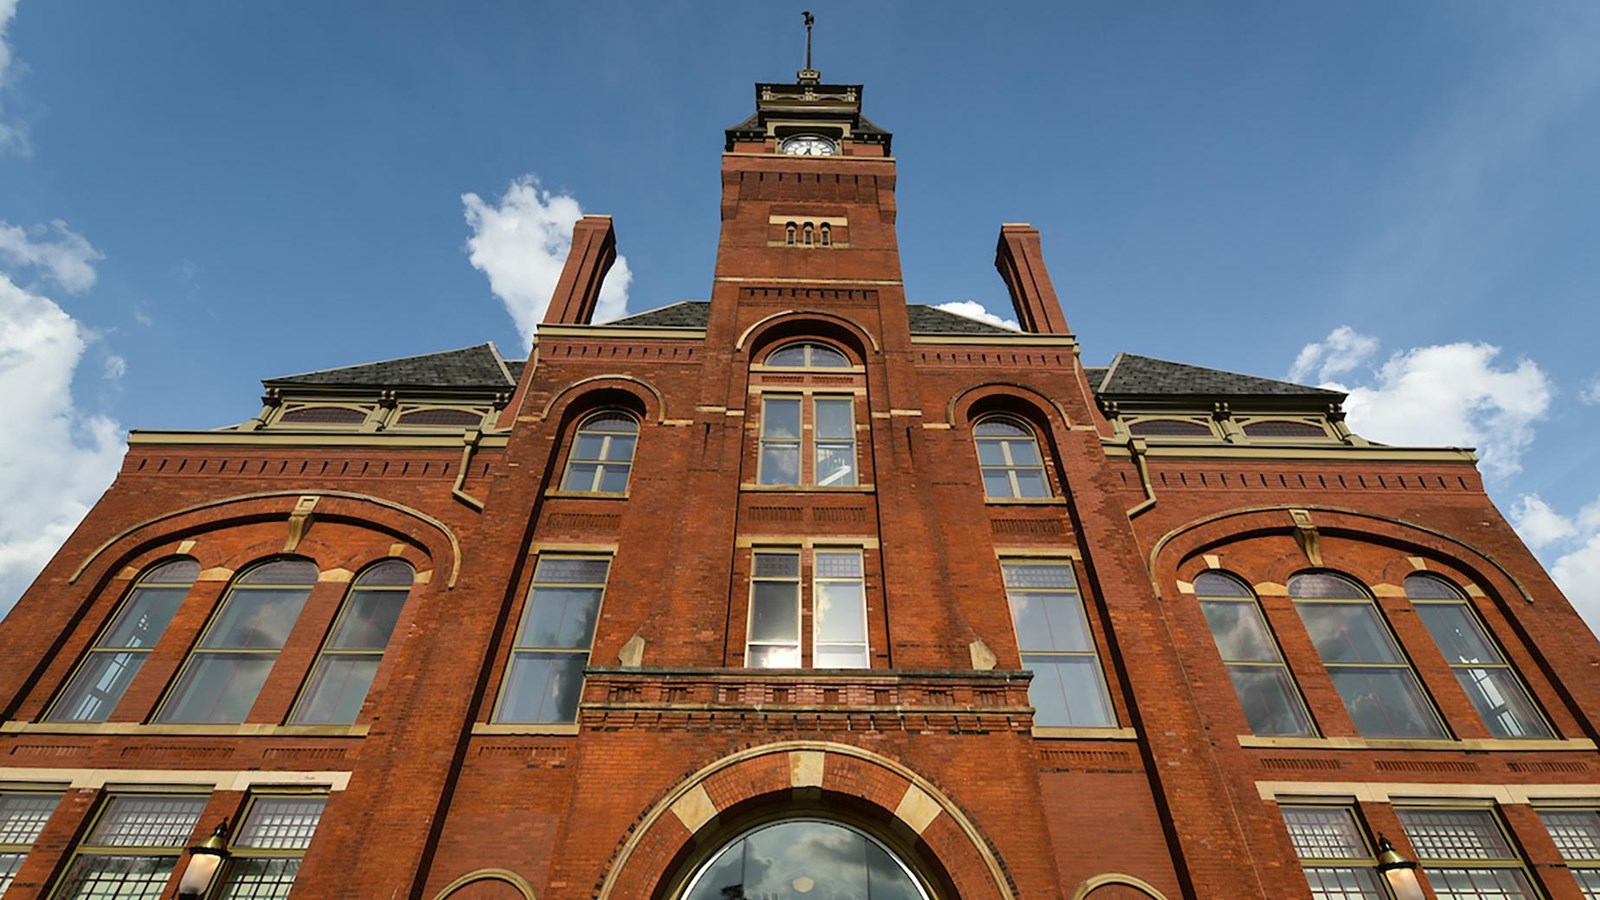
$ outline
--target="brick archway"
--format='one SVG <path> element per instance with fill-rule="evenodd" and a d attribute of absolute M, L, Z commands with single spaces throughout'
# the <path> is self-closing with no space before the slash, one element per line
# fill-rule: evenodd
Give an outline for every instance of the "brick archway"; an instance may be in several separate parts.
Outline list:
<path fill-rule="evenodd" d="M 1155 888 L 1143 880 L 1120 873 L 1105 873 L 1086 880 L 1080 884 L 1071 896 L 1072 900 L 1165 900 L 1164 896 Z"/>
<path fill-rule="evenodd" d="M 716 821 L 720 813 L 765 797 L 782 798 L 797 790 L 816 789 L 877 809 L 900 830 L 914 838 L 919 849 L 938 863 L 960 897 L 970 900 L 1015 900 L 1015 891 L 1002 863 L 978 829 L 944 793 L 904 765 L 861 748 L 832 742 L 791 741 L 753 747 L 715 761 L 679 783 L 646 812 L 617 852 L 597 895 L 600 900 L 652 897 L 688 846 Z"/>

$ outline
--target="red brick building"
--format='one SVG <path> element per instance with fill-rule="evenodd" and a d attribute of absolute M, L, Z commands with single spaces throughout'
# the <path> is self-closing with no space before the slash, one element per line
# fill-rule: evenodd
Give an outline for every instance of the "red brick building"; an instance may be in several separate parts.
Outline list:
<path fill-rule="evenodd" d="M 709 302 L 684 302 L 599 325 L 590 319 L 616 244 L 609 218 L 585 217 L 529 359 L 504 359 L 492 344 L 271 380 L 259 416 L 232 430 L 135 433 L 120 476 L 0 628 L 0 884 L 4 898 L 175 897 L 194 845 L 224 821 L 230 853 L 209 896 L 320 898 L 786 898 L 1388 898 L 1376 865 L 1382 834 L 1443 898 L 1600 897 L 1600 646 L 1487 498 L 1470 452 L 1372 445 L 1344 427 L 1338 393 L 1122 353 L 1108 369 L 1085 368 L 1030 226 L 1002 225 L 995 258 L 1023 329 L 1013 332 L 907 301 L 900 276 L 891 134 L 861 115 L 862 86 L 800 82 L 757 85 L 757 112 L 726 133 L 718 256 Z"/>

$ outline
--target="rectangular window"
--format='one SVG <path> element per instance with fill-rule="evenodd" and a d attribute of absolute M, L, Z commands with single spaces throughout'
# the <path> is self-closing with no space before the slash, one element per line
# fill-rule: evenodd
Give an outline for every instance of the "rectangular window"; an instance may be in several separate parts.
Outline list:
<path fill-rule="evenodd" d="M 1551 838 L 1567 863 L 1586 900 L 1600 900 L 1600 809 L 1543 809 L 1538 812 Z"/>
<path fill-rule="evenodd" d="M 1388 895 L 1380 885 L 1376 868 L 1376 859 L 1353 810 L 1347 807 L 1284 805 L 1281 811 L 1314 900 L 1388 900 Z"/>
<path fill-rule="evenodd" d="M 1296 607 L 1343 702 L 1360 734 L 1370 737 L 1401 738 L 1447 738 L 1447 734 L 1410 665 L 1369 598 L 1347 601 L 1295 600 Z"/>
<path fill-rule="evenodd" d="M 1035 723 L 1044 726 L 1112 727 L 1116 724 L 1098 654 L 1071 562 L 1015 561 L 1002 562 L 1003 575 L 1024 666 L 1034 673 L 1028 694 L 1035 709 Z"/>
<path fill-rule="evenodd" d="M 213 896 L 217 900 L 282 900 L 289 896 L 306 850 L 320 821 L 326 801 L 322 796 L 267 795 L 254 798 L 231 843 L 232 855 L 228 862 L 218 890 Z"/>
<path fill-rule="evenodd" d="M 870 668 L 866 618 L 863 551 L 853 548 L 819 548 L 812 553 L 812 666 L 818 668 Z M 804 665 L 802 643 L 802 553 L 797 550 L 755 550 L 752 555 L 750 613 L 747 633 L 746 666 L 753 668 L 799 668 Z"/>
<path fill-rule="evenodd" d="M 14 880 L 34 842 L 42 831 L 61 799 L 59 793 L 15 791 L 0 792 L 0 896 L 4 895 Z"/>
<path fill-rule="evenodd" d="M 515 638 L 495 720 L 504 723 L 574 723 L 610 563 L 610 556 L 540 555 L 521 622 Z"/>
<path fill-rule="evenodd" d="M 854 398 L 847 396 L 819 396 L 814 398 L 786 395 L 763 396 L 757 482 L 763 485 L 815 485 L 821 487 L 853 486 L 859 484 L 855 434 Z"/>
<path fill-rule="evenodd" d="M 1552 733 L 1515 674 L 1484 629 L 1475 612 L 1461 599 L 1426 599 L 1412 597 L 1413 606 L 1437 644 L 1484 723 L 1497 738 L 1550 738 Z"/>
<path fill-rule="evenodd" d="M 755 551 L 753 555 L 750 612 L 747 634 L 746 666 L 754 668 L 801 668 L 801 588 L 800 555 L 799 551 Z"/>
<path fill-rule="evenodd" d="M 1435 893 L 1439 900 L 1536 900 L 1539 896 L 1534 890 L 1522 861 L 1511 847 L 1494 812 L 1490 809 L 1452 808 L 1396 808 L 1396 812 Z"/>
<path fill-rule="evenodd" d="M 105 802 L 92 829 L 77 848 L 54 900 L 156 900 L 161 896 L 208 800 L 202 795 L 112 795 Z"/>

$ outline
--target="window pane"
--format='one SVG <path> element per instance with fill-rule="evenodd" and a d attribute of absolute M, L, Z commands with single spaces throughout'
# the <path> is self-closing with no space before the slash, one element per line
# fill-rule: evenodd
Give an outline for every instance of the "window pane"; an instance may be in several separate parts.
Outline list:
<path fill-rule="evenodd" d="M 1375 668 L 1339 667 L 1329 669 L 1329 674 L 1359 732 L 1369 737 L 1420 738 L 1442 738 L 1446 736 L 1422 693 L 1415 676 L 1408 668 Z"/>
<path fill-rule="evenodd" d="M 29 845 L 35 841 L 59 803 L 60 795 L 39 793 L 0 793 L 0 844 L 13 845 Z"/>
<path fill-rule="evenodd" d="M 1568 810 L 1540 810 L 1539 815 L 1551 837 L 1564 859 L 1571 861 L 1600 861 L 1600 811 L 1588 809 Z"/>
<path fill-rule="evenodd" d="M 396 590 L 364 591 L 359 589 L 351 593 L 339 623 L 329 641 L 329 647 L 342 650 L 383 650 L 388 642 L 409 592 Z"/>
<path fill-rule="evenodd" d="M 22 853 L 0 853 L 0 897 L 2 897 L 13 882 L 16 875 L 27 855 Z"/>
<path fill-rule="evenodd" d="M 1510 738 L 1545 738 L 1553 735 L 1532 704 L 1522 686 L 1511 671 L 1505 668 L 1456 667 L 1455 672 L 1458 680 L 1485 724 L 1495 736 Z"/>
<path fill-rule="evenodd" d="M 190 837 L 205 806 L 206 798 L 202 796 L 184 797 L 158 796 L 123 796 L 110 799 L 87 843 L 97 846 L 166 847 L 181 847 Z"/>
<path fill-rule="evenodd" d="M 760 472 L 760 483 L 767 485 L 798 485 L 800 481 L 800 448 L 798 444 L 763 444 L 761 449 Z"/>
<path fill-rule="evenodd" d="M 385 586 L 410 587 L 413 582 L 413 570 L 408 563 L 398 560 L 389 560 L 372 566 L 361 573 L 356 582 L 357 587 Z"/>
<path fill-rule="evenodd" d="M 756 552 L 754 556 L 754 578 L 798 578 L 800 574 L 799 555 L 794 553 L 770 553 Z"/>
<path fill-rule="evenodd" d="M 813 664 L 815 668 L 850 669 L 870 668 L 870 661 L 867 649 L 864 645 L 833 645 L 818 643 L 813 651 Z"/>
<path fill-rule="evenodd" d="M 1482 869 L 1456 868 L 1438 868 L 1430 866 L 1424 870 L 1438 900 L 1532 900 L 1536 897 L 1525 874 L 1519 870 L 1498 868 Z"/>
<path fill-rule="evenodd" d="M 984 419 L 974 427 L 974 434 L 981 437 L 1010 437 L 1014 436 L 1031 437 L 1031 431 L 1016 423 L 1006 418 L 995 417 Z"/>
<path fill-rule="evenodd" d="M 289 897 L 302 861 L 299 857 L 287 858 L 240 858 L 229 861 L 221 887 L 216 895 L 219 900 L 282 900 Z"/>
<path fill-rule="evenodd" d="M 296 712 L 294 721 L 299 724 L 351 724 L 357 719 L 381 659 L 381 654 L 331 655 L 324 654 L 308 682 L 305 696 Z"/>
<path fill-rule="evenodd" d="M 853 400 L 846 398 L 818 398 L 815 402 L 816 421 L 815 426 L 815 434 L 818 439 L 837 439 L 853 440 L 855 428 L 853 413 Z"/>
<path fill-rule="evenodd" d="M 1461 603 L 1420 603 L 1415 605 L 1415 609 L 1449 663 L 1486 663 L 1497 664 L 1503 661 L 1498 651 L 1492 646 L 1473 614 Z"/>
<path fill-rule="evenodd" d="M 1197 576 L 1194 581 L 1195 593 L 1201 597 L 1235 597 L 1253 599 L 1253 594 L 1242 584 L 1234 578 L 1212 572 L 1205 572 Z"/>
<path fill-rule="evenodd" d="M 1575 869 L 1570 870 L 1578 883 L 1586 900 L 1600 900 L 1600 869 Z"/>
<path fill-rule="evenodd" d="M 198 562 L 192 559 L 185 558 L 171 561 L 154 568 L 140 578 L 140 584 L 154 584 L 188 586 L 196 580 L 200 571 Z"/>
<path fill-rule="evenodd" d="M 596 473 L 600 470 L 599 464 L 574 462 L 569 465 L 561 490 L 579 492 L 589 492 L 595 490 Z"/>
<path fill-rule="evenodd" d="M 1387 900 L 1388 895 L 1379 885 L 1376 872 L 1368 867 L 1306 867 L 1304 871 L 1311 893 L 1312 900 Z"/>
<path fill-rule="evenodd" d="M 612 463 L 603 467 L 600 480 L 599 491 L 606 493 L 626 493 L 631 468 L 628 464 Z"/>
<path fill-rule="evenodd" d="M 794 582 L 755 582 L 753 589 L 751 609 L 750 641 L 757 642 L 799 641 L 799 584 Z"/>
<path fill-rule="evenodd" d="M 1218 602 L 1201 602 L 1201 607 L 1223 659 L 1230 662 L 1238 661 L 1277 662 L 1280 658 L 1259 609 L 1253 601 L 1245 602 L 1222 601 Z"/>
<path fill-rule="evenodd" d="M 840 552 L 818 551 L 815 555 L 815 575 L 819 578 L 861 578 L 863 574 L 863 559 L 861 553 L 856 551 Z"/>
<path fill-rule="evenodd" d="M 221 723 L 239 723 L 244 721 L 255 701 L 275 661 L 276 654 L 229 654 L 195 653 L 158 717 L 162 722 Z"/>
<path fill-rule="evenodd" d="M 595 431 L 623 435 L 632 435 L 638 432 L 638 423 L 632 416 L 619 412 L 610 412 L 596 415 L 586 420 L 581 427 L 585 431 Z"/>
<path fill-rule="evenodd" d="M 982 474 L 986 496 L 994 498 L 1012 498 L 1020 495 L 1013 490 L 1007 470 L 985 470 Z"/>
<path fill-rule="evenodd" d="M 148 655 L 147 651 L 133 652 L 92 652 L 81 666 L 48 715 L 49 721 L 103 721 L 108 717 L 142 666 Z"/>
<path fill-rule="evenodd" d="M 754 668 L 801 668 L 800 651 L 798 647 L 789 646 L 779 647 L 750 645 L 747 654 L 747 666 Z"/>
<path fill-rule="evenodd" d="M 806 362 L 806 345 L 796 344 L 780 348 L 769 355 L 766 360 L 766 365 L 788 367 L 803 367 Z"/>
<path fill-rule="evenodd" d="M 1102 688 L 1103 683 L 1097 659 L 1090 657 L 1070 657 L 1023 654 L 1022 661 L 1025 667 L 1034 673 L 1029 692 L 1030 701 L 1036 708 L 1035 720 L 1038 725 L 1063 726 L 1109 727 L 1115 724 Z"/>
<path fill-rule="evenodd" d="M 592 638 L 603 589 L 599 587 L 560 587 L 535 585 L 517 642 L 518 647 L 587 648 Z"/>
<path fill-rule="evenodd" d="M 238 578 L 239 584 L 288 585 L 311 585 L 317 581 L 318 571 L 315 565 L 307 560 L 297 559 L 282 559 L 254 567 Z"/>
<path fill-rule="evenodd" d="M 833 444 L 817 443 L 816 448 L 816 483 L 820 486 L 848 486 L 857 484 L 855 470 L 855 444 Z"/>
<path fill-rule="evenodd" d="M 573 459 L 586 460 L 599 460 L 603 458 L 602 451 L 608 436 L 601 434 L 579 432 L 576 437 L 572 453 Z"/>
<path fill-rule="evenodd" d="M 1406 595 L 1413 599 L 1426 599 L 1461 600 L 1463 595 L 1452 585 L 1440 578 L 1428 575 L 1409 575 L 1405 580 Z"/>
<path fill-rule="evenodd" d="M 801 434 L 801 403 L 799 398 L 767 398 L 763 406 L 762 436 L 768 438 L 799 438 Z"/>
<path fill-rule="evenodd" d="M 1020 647 L 1023 651 L 1091 651 L 1095 649 L 1087 627 L 1080 598 L 1075 592 L 1039 592 L 1011 589 L 1008 593 Z"/>
<path fill-rule="evenodd" d="M 1403 661 L 1388 632 L 1371 603 L 1347 603 L 1333 604 L 1298 602 L 1296 606 L 1323 661 L 1329 664 L 1345 662 L 1398 663 Z"/>
<path fill-rule="evenodd" d="M 1011 471 L 1015 478 L 1017 485 L 1015 496 L 1021 498 L 1045 498 L 1050 496 L 1046 479 L 1042 470 L 1034 469 L 1016 469 Z"/>
<path fill-rule="evenodd" d="M 235 587 L 229 594 L 220 613 L 200 645 L 209 648 L 280 649 L 293 626 L 309 592 L 309 588 L 257 588 Z"/>
<path fill-rule="evenodd" d="M 1409 840 L 1421 859 L 1453 859 L 1507 860 L 1516 858 L 1500 830 L 1492 812 L 1487 809 L 1396 809 Z"/>
<path fill-rule="evenodd" d="M 1292 576 L 1287 586 L 1290 597 L 1296 599 L 1368 599 L 1365 591 L 1348 580 L 1339 576 L 1326 573 L 1308 573 Z"/>
<path fill-rule="evenodd" d="M 248 816 L 233 841 L 235 847 L 276 850 L 303 850 L 308 847 L 326 804 L 326 798 L 319 796 L 302 797 L 259 797 L 252 805 Z"/>
<path fill-rule="evenodd" d="M 1037 446 L 1032 439 L 1026 440 L 1009 440 L 1003 442 L 1005 449 L 1009 456 L 1011 464 L 1019 466 L 1037 466 L 1041 464 L 1041 459 Z"/>
<path fill-rule="evenodd" d="M 97 647 L 120 648 L 148 648 L 154 646 L 187 594 L 188 587 L 160 588 L 140 587 L 130 596 L 111 626 L 97 643 Z"/>
<path fill-rule="evenodd" d="M 988 439 L 979 439 L 977 445 L 980 463 L 986 466 L 1003 466 L 1007 464 L 1007 459 L 1002 442 Z"/>
<path fill-rule="evenodd" d="M 1326 859 L 1364 859 L 1371 855 L 1350 809 L 1339 807 L 1283 807 L 1281 811 L 1297 856 L 1303 858 Z"/>
<path fill-rule="evenodd" d="M 541 556 L 535 572 L 534 581 L 540 584 L 585 584 L 602 585 L 607 578 L 610 562 L 609 558 L 568 557 L 562 556 Z"/>
<path fill-rule="evenodd" d="M 583 683 L 583 671 L 588 659 L 587 653 L 548 653 L 519 651 L 513 654 L 499 715 L 496 721 L 517 723 L 564 722 L 575 721 Z"/>
<path fill-rule="evenodd" d="M 177 860 L 177 856 L 118 856 L 85 855 L 77 857 L 63 882 L 63 889 L 59 896 L 65 900 L 157 900 L 163 893 Z"/>
<path fill-rule="evenodd" d="M 863 587 L 861 582 L 838 581 L 834 582 L 820 582 L 816 585 L 815 604 L 815 637 L 818 642 L 861 643 L 866 642 L 866 630 Z"/>
<path fill-rule="evenodd" d="M 1254 735 L 1312 735 L 1313 730 L 1286 671 L 1281 665 L 1268 666 L 1229 666 L 1229 674 Z"/>

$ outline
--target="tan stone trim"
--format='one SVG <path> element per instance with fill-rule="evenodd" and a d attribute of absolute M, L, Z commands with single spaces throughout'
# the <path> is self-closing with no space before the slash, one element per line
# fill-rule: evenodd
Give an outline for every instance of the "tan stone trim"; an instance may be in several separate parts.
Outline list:
<path fill-rule="evenodd" d="M 1133 728 L 1117 728 L 1054 726 L 1036 726 L 1032 728 L 1033 737 L 1040 739 L 1085 739 L 1108 740 L 1138 740 L 1138 731 Z"/>
<path fill-rule="evenodd" d="M 564 397 L 585 385 L 604 380 L 618 380 L 635 384 L 647 390 L 655 397 L 658 407 L 658 416 L 656 424 L 660 424 L 666 417 L 667 405 L 664 397 L 653 385 L 627 374 L 617 373 L 609 373 L 583 378 L 564 387 L 547 401 L 538 418 L 542 420 L 547 419 L 555 405 Z"/>
<path fill-rule="evenodd" d="M 1258 596 L 1287 597 L 1288 593 L 1286 584 L 1271 582 L 1261 582 L 1251 586 L 1253 590 Z"/>
<path fill-rule="evenodd" d="M 792 221 L 797 224 L 810 223 L 815 224 L 844 225 L 848 226 L 848 217 L 840 216 L 806 214 L 786 215 L 769 214 L 769 224 L 784 225 Z M 778 243 L 788 246 L 785 242 Z"/>
<path fill-rule="evenodd" d="M 923 411 L 919 409 L 909 409 L 891 408 L 888 413 L 892 417 L 920 417 L 924 415 Z"/>
<path fill-rule="evenodd" d="M 225 582 L 230 580 L 234 574 L 234 570 L 224 567 L 216 567 L 204 570 L 197 576 L 196 582 Z"/>
<path fill-rule="evenodd" d="M 829 165 L 842 164 L 853 164 L 859 166 L 865 166 L 877 163 L 894 163 L 897 158 L 890 156 L 859 156 L 835 155 L 826 157 Z M 756 158 L 770 160 L 795 160 L 799 158 L 773 153 L 763 153 L 724 151 L 724 158 L 732 157 L 739 158 Z"/>
<path fill-rule="evenodd" d="M 802 493 L 837 494 L 864 493 L 875 493 L 875 484 L 867 484 L 843 486 L 795 485 L 764 485 L 751 482 L 745 482 L 740 485 L 741 492 Z"/>
<path fill-rule="evenodd" d="M 1485 561 L 1509 581 L 1528 604 L 1534 603 L 1533 596 L 1513 573 L 1487 552 L 1472 544 L 1439 530 L 1394 517 L 1340 507 L 1313 505 L 1306 509 L 1378 521 L 1425 534 L 1461 547 Z M 1233 509 L 1204 516 L 1172 529 L 1154 543 L 1147 558 L 1147 570 L 1159 595 L 1159 585 L 1155 584 L 1156 565 L 1159 556 L 1169 543 L 1180 535 L 1209 524 L 1230 518 L 1264 512 L 1280 512 L 1287 508 L 1282 506 L 1253 506 Z M 1473 593 L 1476 586 L 1469 582 L 1466 587 L 1467 595 L 1481 597 L 1483 592 Z M 1261 585 L 1256 585 L 1257 593 L 1263 593 Z M 1285 587 L 1282 595 L 1288 594 Z"/>
<path fill-rule="evenodd" d="M 644 815 L 620 848 L 597 893 L 597 900 L 612 900 L 617 882 L 639 844 L 662 816 L 668 814 L 683 797 L 698 788 L 703 792 L 703 784 L 710 777 L 721 771 L 752 759 L 776 753 L 811 750 L 859 759 L 881 767 L 905 779 L 932 799 L 938 806 L 960 829 L 983 861 L 1002 900 L 1014 900 L 1015 896 L 1004 871 L 985 838 L 959 808 L 935 786 L 909 768 L 893 760 L 859 747 L 824 741 L 787 741 L 749 748 L 713 762 L 682 781 Z"/>
<path fill-rule="evenodd" d="M 1213 554 L 1204 554 L 1202 558 L 1209 569 L 1216 570 L 1222 569 L 1220 556 Z"/>
<path fill-rule="evenodd" d="M 461 446 L 460 433 L 428 434 L 385 432 L 334 432 L 300 433 L 281 430 L 267 431 L 141 431 L 132 431 L 127 439 L 130 446 L 166 446 L 177 445 L 281 448 L 298 447 L 347 447 L 427 449 L 455 449 Z M 481 447 L 504 448 L 508 439 L 508 433 L 484 434 Z"/>
<path fill-rule="evenodd" d="M 954 427 L 950 423 L 942 422 L 925 422 L 921 425 L 924 429 L 937 430 L 950 430 Z"/>
<path fill-rule="evenodd" d="M 565 553 L 614 555 L 618 549 L 619 544 L 613 543 L 533 542 L 529 548 L 529 555 L 534 555 L 542 553 Z"/>
<path fill-rule="evenodd" d="M 198 541 L 191 539 L 181 541 L 178 545 L 176 552 L 179 554 L 187 554 L 191 552 Z"/>
<path fill-rule="evenodd" d="M 102 722 L 96 723 L 7 721 L 0 724 L 0 733 L 107 735 L 144 735 L 227 737 L 275 736 L 340 737 L 363 737 L 369 733 L 371 725 L 285 725 L 272 723 L 214 724 L 185 724 L 122 722 Z"/>
<path fill-rule="evenodd" d="M 814 750 L 798 750 L 790 752 L 791 786 L 796 788 L 821 787 L 824 777 L 826 753 Z"/>
<path fill-rule="evenodd" d="M 596 325 L 580 325 L 568 323 L 545 323 L 538 325 L 535 346 L 542 337 L 580 339 L 609 338 L 632 340 L 641 339 L 674 340 L 704 340 L 706 330 L 696 328 L 609 326 L 603 323 Z"/>
<path fill-rule="evenodd" d="M 74 789 L 103 789 L 110 785 L 144 785 L 175 786 L 214 790 L 243 792 L 266 786 L 301 787 L 322 787 L 334 792 L 346 790 L 352 773 L 345 771 L 263 771 L 113 769 L 0 767 L 0 783 L 64 783 Z"/>
<path fill-rule="evenodd" d="M 306 495 L 300 491 L 273 491 L 239 495 L 185 507 L 149 518 L 123 529 L 89 554 L 68 579 L 68 584 L 75 584 L 84 571 L 105 551 L 139 529 L 204 510 L 241 502 L 282 497 L 300 498 Z M 453 530 L 443 522 L 425 513 L 394 501 L 354 492 L 332 490 L 315 492 L 315 496 L 326 498 L 332 497 L 366 502 L 411 516 L 435 528 L 447 538 L 452 552 L 452 568 L 446 589 L 454 589 L 461 564 L 461 545 Z"/>
<path fill-rule="evenodd" d="M 894 813 L 895 817 L 904 823 L 920 837 L 943 811 L 938 803 L 930 796 L 912 783 L 907 788 Z"/>
<path fill-rule="evenodd" d="M 1415 750 L 1572 752 L 1577 751 L 1595 751 L 1596 743 L 1588 738 L 1557 739 L 1514 739 L 1494 738 L 1451 740 L 1421 739 L 1391 739 L 1348 737 L 1330 737 L 1316 738 L 1239 735 L 1240 746 L 1248 748 L 1280 748 L 1336 750 Z"/>
<path fill-rule="evenodd" d="M 337 567 L 329 570 L 319 572 L 317 582 L 343 583 L 349 583 L 353 577 L 354 573 L 346 569 Z"/>
<path fill-rule="evenodd" d="M 1121 873 L 1104 873 L 1090 878 L 1080 883 L 1071 895 L 1070 900 L 1083 900 L 1095 889 L 1108 885 L 1128 886 L 1144 892 L 1153 900 L 1166 900 L 1165 896 L 1153 886 L 1139 878 Z"/>
<path fill-rule="evenodd" d="M 673 813 L 692 835 L 717 815 L 718 809 L 707 793 L 703 784 L 696 784 L 675 800 L 670 808 Z"/>
<path fill-rule="evenodd" d="M 548 736 L 571 736 L 579 734 L 579 726 L 575 723 L 520 724 L 476 723 L 472 726 L 471 734 L 475 736 L 543 735 Z"/>
<path fill-rule="evenodd" d="M 1369 585 L 1374 596 L 1381 598 L 1406 598 L 1406 593 L 1403 587 L 1385 583 Z"/>
<path fill-rule="evenodd" d="M 1257 782 L 1258 795 L 1264 800 L 1280 800 L 1312 796 L 1327 797 L 1331 796 L 1348 797 L 1364 802 L 1383 803 L 1424 801 L 1432 799 L 1471 799 L 1497 802 L 1503 804 L 1529 804 L 1548 800 L 1600 798 L 1600 784 L 1558 785 L 1342 782 Z"/>
<path fill-rule="evenodd" d="M 1029 346 L 1062 347 L 1075 348 L 1078 343 L 1074 335 L 1046 334 L 1019 332 L 1015 334 L 954 335 L 913 334 L 910 339 L 913 345 L 954 345 L 958 346 L 981 345 L 989 345 L 1006 347 Z"/>
<path fill-rule="evenodd" d="M 735 345 L 736 350 L 744 350 L 751 335 L 767 323 L 779 318 L 792 315 L 824 318 L 844 326 L 846 330 L 858 332 L 866 337 L 874 352 L 881 352 L 881 345 L 875 335 L 858 323 L 837 314 L 821 310 L 797 308 L 779 311 L 766 316 L 747 327 L 740 335 Z M 806 284 L 812 282 L 823 283 L 901 284 L 899 281 L 889 282 L 863 281 L 859 282 L 846 279 L 716 279 L 723 280 Z"/>
<path fill-rule="evenodd" d="M 628 499 L 630 495 L 628 491 L 617 493 L 608 493 L 584 491 L 576 491 L 552 489 L 544 492 L 543 496 L 547 498 L 562 498 L 623 501 Z"/>
<path fill-rule="evenodd" d="M 801 395 L 809 396 L 816 395 L 852 396 L 861 397 L 867 396 L 867 388 L 863 386 L 853 387 L 830 387 L 795 385 L 752 384 L 747 387 L 747 395 L 774 394 Z"/>
<path fill-rule="evenodd" d="M 484 881 L 493 881 L 507 884 L 520 893 L 525 900 L 536 900 L 534 890 L 530 883 L 516 872 L 510 870 L 497 868 L 485 868 L 466 873 L 449 884 L 435 896 L 435 900 L 445 900 L 467 886 Z"/>
<path fill-rule="evenodd" d="M 1150 444 L 1145 452 L 1151 457 L 1201 459 L 1254 459 L 1268 461 L 1299 460 L 1328 460 L 1358 462 L 1422 462 L 1476 465 L 1477 458 L 1472 452 L 1456 448 L 1415 448 L 1368 446 L 1356 447 L 1340 444 L 1330 444 L 1325 447 L 1268 448 L 1227 444 L 1219 442 L 1208 444 L 1166 445 Z M 1122 441 L 1114 438 L 1102 438 L 1102 449 L 1108 457 L 1128 458 L 1133 454 Z"/>
<path fill-rule="evenodd" d="M 778 546 L 790 548 L 799 547 L 803 548 L 843 546 L 877 550 L 880 546 L 879 538 L 872 536 L 833 535 L 825 536 L 818 536 L 811 534 L 763 534 L 757 535 L 746 534 L 736 536 L 735 547 L 740 548 Z"/>
<path fill-rule="evenodd" d="M 1180 593 L 1191 594 L 1195 594 L 1195 587 L 1193 583 L 1179 580 L 1176 583 Z"/>
<path fill-rule="evenodd" d="M 1418 571 L 1426 571 L 1428 568 L 1426 560 L 1419 557 L 1412 556 L 1407 558 L 1413 568 Z"/>
<path fill-rule="evenodd" d="M 1068 503 L 1064 497 L 1050 497 L 1046 498 L 985 498 L 985 506 L 1064 506 Z"/>
<path fill-rule="evenodd" d="M 1067 547 L 995 546 L 994 551 L 996 556 L 1004 558 L 1066 558 L 1081 561 L 1083 553 L 1077 548 Z"/>
<path fill-rule="evenodd" d="M 996 388 L 1013 393 L 1013 396 L 1024 396 L 1031 399 L 1034 403 L 1049 407 L 1055 411 L 1069 428 L 1074 424 L 1063 406 L 1053 398 L 1043 395 L 1034 388 L 1014 382 L 985 381 L 972 384 L 952 395 L 946 404 L 946 422 L 952 426 L 956 425 L 956 409 L 964 397 L 973 392 L 987 388 Z"/>

